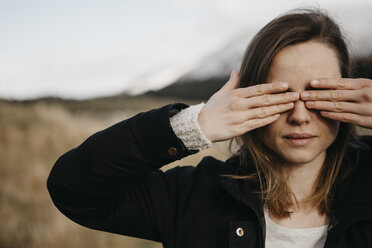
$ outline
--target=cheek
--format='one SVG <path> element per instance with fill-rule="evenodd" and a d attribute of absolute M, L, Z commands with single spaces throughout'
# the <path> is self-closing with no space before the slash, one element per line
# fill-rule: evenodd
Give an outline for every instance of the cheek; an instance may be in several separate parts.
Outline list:
<path fill-rule="evenodd" d="M 319 130 L 321 131 L 321 135 L 329 139 L 330 144 L 334 143 L 333 142 L 336 138 L 339 130 L 340 122 L 338 121 L 322 118 L 320 119 Z"/>
<path fill-rule="evenodd" d="M 273 139 L 274 139 L 278 136 L 282 126 L 280 123 L 280 119 L 270 124 L 259 129 L 259 134 L 263 139 L 264 144 L 269 147 L 272 148 L 273 144 L 275 143 Z"/>

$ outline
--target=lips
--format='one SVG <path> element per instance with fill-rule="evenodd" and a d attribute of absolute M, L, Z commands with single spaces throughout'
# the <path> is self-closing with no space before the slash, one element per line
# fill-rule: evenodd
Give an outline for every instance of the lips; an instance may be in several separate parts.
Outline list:
<path fill-rule="evenodd" d="M 305 133 L 293 133 L 283 136 L 284 140 L 289 144 L 295 146 L 304 146 L 309 144 L 312 143 L 316 136 L 311 134 Z"/>

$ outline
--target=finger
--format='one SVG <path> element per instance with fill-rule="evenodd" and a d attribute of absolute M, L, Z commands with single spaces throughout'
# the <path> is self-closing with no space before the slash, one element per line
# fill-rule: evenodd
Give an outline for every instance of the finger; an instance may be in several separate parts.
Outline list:
<path fill-rule="evenodd" d="M 362 107 L 361 104 L 348 102 L 339 102 L 319 101 L 306 101 L 305 104 L 307 108 L 321 110 L 335 112 L 346 112 L 359 114 L 364 115 L 370 115 L 372 111 L 368 109 Z"/>
<path fill-rule="evenodd" d="M 346 90 L 355 89 L 359 89 L 365 87 L 371 87 L 372 81 L 367 79 L 360 79 L 340 78 L 321 78 L 323 79 L 319 79 L 313 80 L 311 82 L 311 86 L 315 88 L 337 89 L 342 89 Z"/>
<path fill-rule="evenodd" d="M 299 93 L 295 92 L 285 92 L 287 93 L 275 94 L 267 94 L 259 96 L 257 96 L 249 98 L 244 98 L 242 99 L 244 103 L 245 104 L 241 104 L 246 108 L 253 108 L 267 106 L 281 104 L 292 102 L 299 100 Z"/>
<path fill-rule="evenodd" d="M 359 101 L 362 95 L 362 91 L 360 90 L 314 90 L 312 91 L 305 91 L 301 93 L 301 99 L 304 100 L 312 100 L 339 101 Z"/>
<path fill-rule="evenodd" d="M 239 77 L 237 72 L 236 72 L 234 68 L 233 70 L 228 81 L 226 83 L 219 91 L 219 93 L 223 93 L 229 91 L 238 87 L 239 81 Z"/>
<path fill-rule="evenodd" d="M 282 92 L 288 89 L 288 84 L 283 82 L 276 82 L 274 83 L 260 84 L 244 88 L 240 88 L 236 89 L 235 90 L 236 95 L 240 97 L 245 98 L 262 95 L 266 94 L 277 93 Z"/>
<path fill-rule="evenodd" d="M 277 120 L 280 116 L 280 114 L 276 114 L 276 115 L 265 117 L 266 118 L 252 119 L 248 120 L 241 125 L 242 130 L 243 128 L 244 133 L 252 130 L 258 128 L 262 127 L 271 123 Z"/>
<path fill-rule="evenodd" d="M 263 118 L 277 114 L 287 111 L 293 108 L 294 107 L 294 103 L 288 103 L 286 104 L 274 105 L 272 106 L 256 108 L 249 111 L 246 111 L 247 113 L 246 119 L 250 119 Z"/>
<path fill-rule="evenodd" d="M 334 112 L 320 111 L 321 115 L 327 118 L 340 121 L 343 122 L 354 124 L 364 127 L 371 128 L 372 126 L 372 117 L 361 116 L 361 115 L 350 113 L 338 113 Z"/>

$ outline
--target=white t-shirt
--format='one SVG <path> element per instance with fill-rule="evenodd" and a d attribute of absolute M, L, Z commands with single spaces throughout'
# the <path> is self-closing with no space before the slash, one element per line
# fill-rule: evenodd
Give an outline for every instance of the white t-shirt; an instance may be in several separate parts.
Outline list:
<path fill-rule="evenodd" d="M 312 228 L 300 228 L 302 229 L 284 227 L 275 223 L 274 221 L 269 218 L 267 211 L 265 211 L 266 230 L 266 234 L 265 247 L 270 248 L 323 248 L 326 240 L 328 225 Z"/>

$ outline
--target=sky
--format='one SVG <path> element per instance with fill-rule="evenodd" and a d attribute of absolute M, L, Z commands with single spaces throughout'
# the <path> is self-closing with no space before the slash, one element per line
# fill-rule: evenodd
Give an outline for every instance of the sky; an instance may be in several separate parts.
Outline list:
<path fill-rule="evenodd" d="M 0 0 L 0 98 L 13 99 L 29 99 L 46 96 L 79 99 L 116 94 L 141 83 L 140 78 L 147 75 L 163 72 L 161 80 L 170 81 L 194 66 L 201 59 L 218 50 L 240 34 L 249 31 L 256 32 L 270 20 L 288 10 L 299 7 L 320 7 L 326 9 L 344 29 L 353 52 L 359 55 L 367 50 L 372 53 L 372 33 L 370 25 L 372 21 L 372 0 L 320 0 L 316 1 L 272 0 L 251 1 L 245 0 L 107 0 L 66 0 L 62 1 L 46 0 Z"/>

